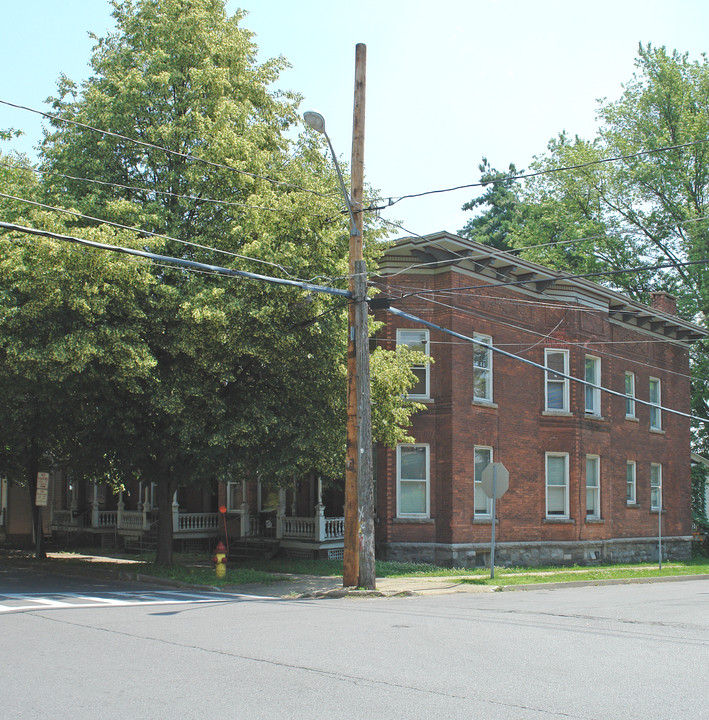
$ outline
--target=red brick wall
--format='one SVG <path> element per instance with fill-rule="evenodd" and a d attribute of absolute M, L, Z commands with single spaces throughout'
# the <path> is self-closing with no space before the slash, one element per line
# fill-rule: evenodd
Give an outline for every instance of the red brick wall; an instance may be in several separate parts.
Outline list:
<path fill-rule="evenodd" d="M 396 452 L 381 449 L 378 458 L 377 513 L 378 542 L 474 543 L 490 541 L 490 522 L 474 523 L 473 483 L 474 445 L 493 446 L 494 460 L 504 463 L 510 474 L 510 490 L 498 503 L 497 539 L 501 542 L 530 541 L 575 541 L 654 536 L 657 531 L 657 513 L 650 512 L 650 463 L 663 464 L 664 505 L 663 534 L 684 536 L 691 533 L 689 434 L 688 419 L 662 412 L 663 433 L 649 431 L 650 408 L 636 402 L 637 422 L 625 418 L 625 399 L 601 392 L 601 419 L 585 416 L 583 385 L 570 383 L 570 417 L 544 415 L 544 372 L 496 353 L 493 357 L 493 400 L 496 408 L 473 404 L 472 344 L 431 330 L 431 403 L 416 417 L 411 433 L 417 442 L 430 444 L 430 515 L 433 522 L 396 521 Z M 481 288 L 473 292 L 441 293 L 432 299 L 461 309 L 454 309 L 413 297 L 393 305 L 427 320 L 472 337 L 473 333 L 491 334 L 495 346 L 543 365 L 545 347 L 569 349 L 570 374 L 583 379 L 585 354 L 601 358 L 601 385 L 623 393 L 625 370 L 636 374 L 636 398 L 648 401 L 650 376 L 661 379 L 661 405 L 689 412 L 688 351 L 684 348 L 609 321 L 607 313 L 551 301 L 543 295 L 524 294 L 507 288 Z M 546 520 L 545 452 L 569 453 L 569 522 L 561 523 Z M 600 456 L 601 522 L 586 522 L 585 455 Z M 397 286 L 452 288 L 483 283 L 450 270 L 433 276 L 398 275 Z M 393 349 L 397 327 L 417 326 L 383 311 L 377 317 L 387 323 L 379 335 Z M 626 460 L 637 461 L 637 508 L 626 505 Z"/>

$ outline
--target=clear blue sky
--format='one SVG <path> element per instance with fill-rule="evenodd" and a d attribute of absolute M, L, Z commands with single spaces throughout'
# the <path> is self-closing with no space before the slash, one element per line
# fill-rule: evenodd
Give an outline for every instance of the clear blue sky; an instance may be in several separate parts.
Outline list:
<path fill-rule="evenodd" d="M 243 6 L 249 13 L 242 25 L 255 32 L 262 59 L 283 54 L 293 67 L 283 75 L 279 85 L 304 95 L 303 109 L 316 108 L 325 115 L 332 142 L 343 160 L 350 155 L 355 44 L 367 44 L 366 180 L 389 197 L 478 181 L 477 165 L 484 154 L 500 170 L 512 163 L 525 168 L 535 154 L 543 153 L 549 139 L 562 130 L 588 137 L 595 127 L 596 99 L 617 97 L 632 74 L 638 43 L 662 45 L 698 56 L 708 48 L 709 3 L 704 0 L 597 0 L 593 3 L 558 0 L 362 0 L 358 3 L 328 0 L 229 0 L 228 10 Z M 87 76 L 92 43 L 88 31 L 101 35 L 111 26 L 110 7 L 105 0 L 36 0 L 22 3 L 5 0 L 0 17 L 0 99 L 41 109 L 61 73 L 78 82 Z M 468 216 L 459 209 L 475 192 L 467 190 L 399 203 L 383 215 L 417 233 L 461 229 Z M 0 128 L 21 127 L 28 135 L 12 147 L 30 153 L 41 136 L 40 123 L 29 114 L 0 107 Z"/>

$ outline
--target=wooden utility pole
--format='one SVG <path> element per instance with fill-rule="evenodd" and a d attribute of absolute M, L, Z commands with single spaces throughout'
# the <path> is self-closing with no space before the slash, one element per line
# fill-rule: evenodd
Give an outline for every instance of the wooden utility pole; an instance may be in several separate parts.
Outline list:
<path fill-rule="evenodd" d="M 356 44 L 350 198 L 355 220 L 350 235 L 349 258 L 349 289 L 353 297 L 348 314 L 348 384 L 347 407 L 347 455 L 345 481 L 345 527 L 343 585 L 364 587 L 372 590 L 375 586 L 373 503 L 370 381 L 366 289 L 366 267 L 363 257 L 363 212 L 365 100 L 366 96 L 366 44 Z"/>

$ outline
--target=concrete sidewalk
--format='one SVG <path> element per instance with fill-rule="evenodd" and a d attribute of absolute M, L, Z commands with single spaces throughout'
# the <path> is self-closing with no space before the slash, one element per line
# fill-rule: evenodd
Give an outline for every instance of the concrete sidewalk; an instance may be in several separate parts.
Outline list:
<path fill-rule="evenodd" d="M 438 577 L 424 576 L 420 577 L 376 578 L 376 590 L 364 590 L 343 586 L 341 576 L 321 576 L 283 573 L 277 575 L 282 578 L 270 583 L 255 583 L 214 587 L 209 585 L 199 586 L 150 575 L 141 571 L 142 560 L 96 555 L 85 555 L 62 552 L 47 552 L 47 560 L 74 560 L 71 564 L 60 563 L 51 567 L 52 572 L 74 575 L 82 574 L 107 577 L 127 581 L 147 582 L 168 587 L 183 588 L 188 587 L 220 592 L 226 592 L 269 597 L 316 599 L 337 598 L 396 597 L 456 593 L 485 593 L 501 591 L 549 590 L 565 587 L 594 586 L 639 583 L 688 581 L 709 578 L 707 575 L 689 575 L 601 580 L 586 580 L 515 585 L 485 585 L 467 581 L 462 577 L 448 576 Z M 31 552 L 0 550 L 0 556 L 27 566 L 37 562 Z"/>

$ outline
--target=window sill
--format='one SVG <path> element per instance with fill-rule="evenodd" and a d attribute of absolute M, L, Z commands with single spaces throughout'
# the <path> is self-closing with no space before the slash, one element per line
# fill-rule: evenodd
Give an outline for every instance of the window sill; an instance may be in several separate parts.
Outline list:
<path fill-rule="evenodd" d="M 606 521 L 602 518 L 590 518 L 588 517 L 584 519 L 585 524 L 602 524 Z"/>
<path fill-rule="evenodd" d="M 656 508 L 651 508 L 650 510 L 650 514 L 658 514 L 658 509 Z M 662 513 L 663 515 L 666 514 L 667 510 L 663 508 Z"/>
<path fill-rule="evenodd" d="M 626 421 L 638 423 L 639 422 L 639 418 L 635 416 L 630 416 L 626 415 L 625 418 Z"/>
<path fill-rule="evenodd" d="M 492 525 L 492 518 L 489 516 L 477 516 L 471 519 L 473 525 Z M 499 518 L 497 518 L 494 524 L 499 525 Z"/>
<path fill-rule="evenodd" d="M 640 508 L 640 504 L 635 502 L 633 503 L 626 503 L 626 507 L 632 509 L 638 509 Z"/>
<path fill-rule="evenodd" d="M 435 524 L 435 519 L 423 517 L 419 518 L 415 517 L 397 517 L 392 520 L 394 524 Z"/>
<path fill-rule="evenodd" d="M 417 402 L 425 404 L 432 404 L 436 401 L 432 398 L 426 397 L 406 396 L 406 399 L 413 402 Z"/>
<path fill-rule="evenodd" d="M 606 418 L 600 415 L 586 412 L 585 415 L 585 419 L 590 420 L 604 421 L 607 419 Z"/>
<path fill-rule="evenodd" d="M 498 404 L 491 401 L 479 400 L 473 399 L 472 405 L 485 408 L 496 409 L 498 408 Z"/>
<path fill-rule="evenodd" d="M 663 430 L 658 428 L 651 428 L 653 427 L 649 428 L 649 432 L 653 434 L 664 435 L 667 433 Z"/>
<path fill-rule="evenodd" d="M 542 416 L 553 417 L 573 417 L 573 413 L 563 410 L 542 410 Z"/>
<path fill-rule="evenodd" d="M 560 524 L 573 525 L 575 524 L 575 520 L 571 518 L 553 518 L 547 517 L 543 519 L 543 524 Z"/>

